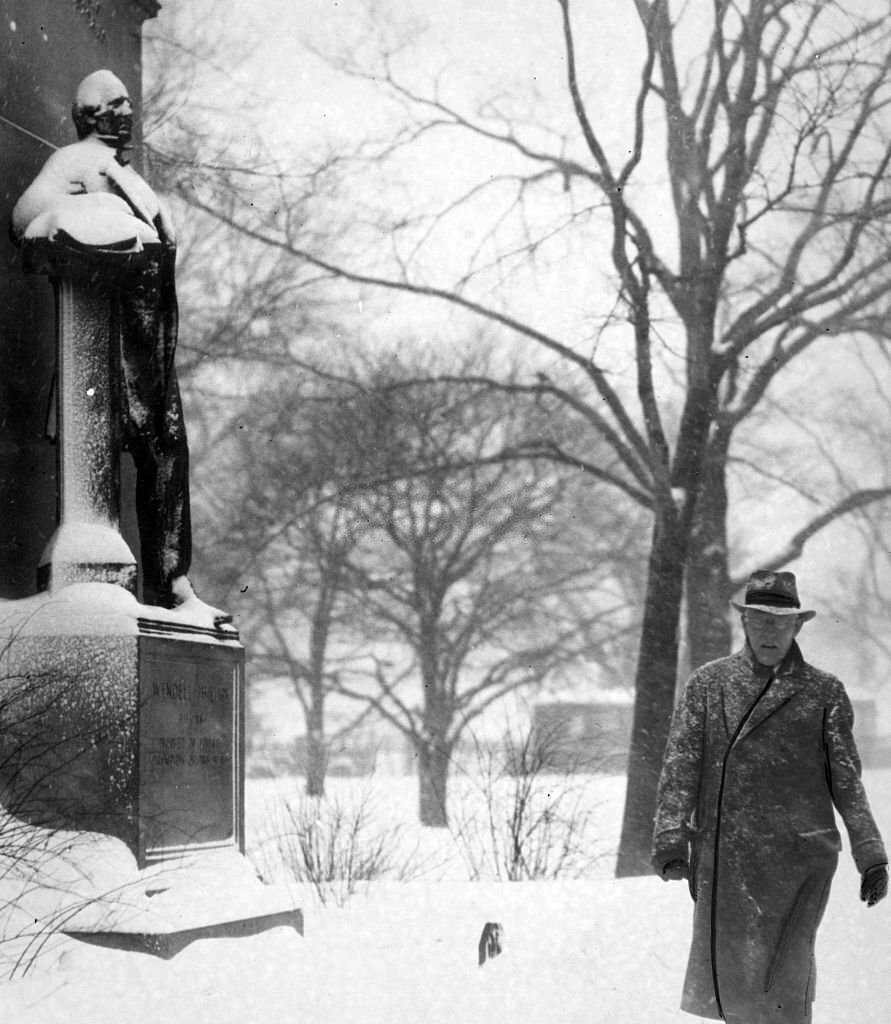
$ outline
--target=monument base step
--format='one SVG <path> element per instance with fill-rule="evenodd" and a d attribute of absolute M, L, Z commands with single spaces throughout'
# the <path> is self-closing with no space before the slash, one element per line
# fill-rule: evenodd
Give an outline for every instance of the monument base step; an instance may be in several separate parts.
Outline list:
<path fill-rule="evenodd" d="M 303 915 L 287 885 L 266 885 L 259 880 L 245 858 L 233 850 L 197 854 L 140 871 L 137 879 L 102 899 L 85 906 L 68 918 L 62 932 L 65 936 L 94 945 L 126 951 L 142 952 L 165 959 L 171 959 L 193 942 L 204 939 L 249 937 L 279 927 L 289 927 L 303 935 Z"/>
<path fill-rule="evenodd" d="M 196 940 L 215 938 L 238 938 L 252 936 L 277 927 L 290 927 L 303 935 L 303 916 L 301 910 L 295 908 L 258 916 L 231 920 L 220 920 L 184 929 L 157 930 L 152 932 L 121 930 L 82 931 L 69 928 L 64 929 L 64 935 L 94 945 L 130 952 L 141 952 L 169 960 Z"/>

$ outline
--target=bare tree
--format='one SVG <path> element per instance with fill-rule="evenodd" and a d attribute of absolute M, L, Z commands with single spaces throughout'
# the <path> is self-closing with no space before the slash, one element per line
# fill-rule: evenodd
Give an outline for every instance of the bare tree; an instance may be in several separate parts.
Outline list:
<path fill-rule="evenodd" d="M 260 94 L 233 85 L 233 78 L 251 54 L 244 42 L 234 44 L 213 12 L 212 0 L 201 1 L 165 12 L 164 19 L 150 21 L 146 38 L 143 132 L 143 148 L 147 174 L 172 206 L 177 232 L 177 270 L 181 324 L 178 364 L 198 416 L 208 409 L 208 429 L 232 395 L 243 391 L 231 379 L 259 367 L 294 368 L 296 348 L 310 330 L 321 332 L 333 329 L 327 310 L 307 292 L 317 274 L 301 272 L 292 258 L 259 241 L 251 242 L 229 225 L 244 207 L 251 208 L 251 190 L 267 193 L 285 179 L 290 190 L 288 217 L 295 229 L 308 234 L 305 200 L 313 194 L 313 176 L 287 175 L 264 142 Z M 219 203 L 212 216 L 188 201 L 192 195 L 215 196 Z"/>
<path fill-rule="evenodd" d="M 203 542 L 215 587 L 238 614 L 239 626 L 249 638 L 250 674 L 256 678 L 289 678 L 304 715 L 307 743 L 306 787 L 310 796 L 322 795 L 330 747 L 339 736 L 326 733 L 325 705 L 336 671 L 356 658 L 350 643 L 347 567 L 366 526 L 354 506 L 353 492 L 364 485 L 365 469 L 357 461 L 358 446 L 343 412 L 360 388 L 349 381 L 317 378 L 304 371 L 299 377 L 268 386 L 236 406 L 236 427 L 218 455 L 227 465 L 226 479 L 216 496 L 217 508 Z"/>
<path fill-rule="evenodd" d="M 249 639 L 253 671 L 289 677 L 305 713 L 310 759 L 308 788 L 321 792 L 329 738 L 325 736 L 324 707 L 331 691 L 358 699 L 365 715 L 373 709 L 401 729 L 418 749 L 422 816 L 427 823 L 444 823 L 446 774 L 451 751 L 465 726 L 502 695 L 575 658 L 589 672 L 598 661 L 616 677 L 624 665 L 637 611 L 626 595 L 640 574 L 642 524 L 625 506 L 590 504 L 587 474 L 556 473 L 548 459 L 537 464 L 510 454 L 510 439 L 534 421 L 552 440 L 571 430 L 563 409 L 522 394 L 498 394 L 429 381 L 435 357 L 412 356 L 413 373 L 387 353 L 351 364 L 342 355 L 328 362 L 336 369 L 307 371 L 295 380 L 260 390 L 234 412 L 238 427 L 217 455 L 229 469 L 205 543 L 212 551 L 215 580 Z M 402 680 L 413 676 L 424 681 L 425 709 L 406 717 Z M 465 382 L 486 365 L 485 342 L 478 339 L 455 379 Z M 366 680 L 370 663 L 377 684 L 369 690 Z M 585 558 L 578 558 L 580 536 L 585 538 Z"/>
<path fill-rule="evenodd" d="M 557 470 L 546 461 L 519 462 L 502 456 L 505 448 L 534 412 L 512 397 L 457 389 L 449 382 L 420 386 L 391 371 L 368 390 L 367 463 L 375 466 L 379 482 L 360 498 L 367 531 L 347 560 L 356 597 L 355 624 L 366 636 L 374 669 L 373 683 L 343 672 L 337 690 L 371 706 L 410 740 L 418 758 L 420 819 L 425 825 L 446 826 L 449 764 L 458 739 L 477 718 L 513 690 L 540 684 L 556 667 L 597 658 L 594 636 L 604 647 L 628 626 L 629 606 L 617 599 L 617 565 L 640 566 L 640 543 L 617 553 L 605 529 L 598 550 L 570 554 L 564 524 L 583 510 L 604 527 L 621 516 L 621 509 L 604 512 L 595 497 L 588 507 L 579 487 L 592 497 L 588 481 Z"/>
<path fill-rule="evenodd" d="M 288 214 L 287 180 L 278 180 L 261 209 L 225 213 L 225 203 L 197 195 L 192 200 L 244 234 L 289 254 L 321 277 L 443 301 L 533 342 L 559 371 L 524 387 L 567 402 L 612 458 L 593 463 L 586 447 L 542 447 L 553 459 L 584 469 L 638 503 L 653 516 L 648 582 L 641 625 L 629 784 L 617 870 L 620 875 L 649 871 L 648 844 L 659 768 L 676 688 L 680 610 L 686 583 L 695 660 L 724 651 L 730 637 L 724 608 L 729 587 L 727 470 L 735 435 L 782 379 L 829 338 L 832 344 L 868 332 L 882 339 L 888 314 L 888 25 L 853 6 L 786 0 L 715 4 L 704 19 L 702 9 L 636 0 L 627 10 L 639 21 L 637 86 L 626 104 L 626 132 L 614 134 L 599 125 L 570 0 L 558 0 L 556 26 L 542 14 L 542 31 L 555 26 L 563 42 L 551 50 L 565 71 L 561 106 L 526 114 L 506 93 L 477 100 L 449 87 L 449 75 L 425 76 L 424 64 L 402 38 L 396 46 L 384 39 L 373 53 L 359 45 L 338 58 L 342 71 L 377 84 L 398 110 L 400 127 L 384 141 L 368 139 L 355 147 L 353 183 L 372 175 L 379 184 L 404 156 L 442 136 L 467 138 L 480 156 L 481 175 L 456 174 L 453 190 L 430 208 L 380 187 L 378 206 L 363 197 L 352 225 L 322 250 Z M 589 304 L 600 326 L 591 337 L 540 324 L 523 288 L 529 265 L 548 265 L 565 256 L 578 238 L 592 265 L 607 260 L 613 271 L 612 307 Z M 827 496 L 800 539 L 837 515 L 887 494 L 886 486 Z M 456 270 L 455 239 L 467 238 Z M 634 387 L 624 386 L 623 367 L 631 367 Z M 665 192 L 654 198 L 653 181 L 665 181 Z M 493 172 L 493 154 L 507 154 Z"/>

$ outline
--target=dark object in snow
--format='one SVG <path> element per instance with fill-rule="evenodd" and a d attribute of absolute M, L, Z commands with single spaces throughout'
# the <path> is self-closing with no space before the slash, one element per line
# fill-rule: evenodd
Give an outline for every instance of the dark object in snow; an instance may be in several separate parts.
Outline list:
<path fill-rule="evenodd" d="M 212 938 L 237 938 L 257 935 L 277 927 L 290 927 L 303 936 L 303 913 L 298 909 L 294 909 L 229 920 L 223 915 L 220 920 L 203 925 L 180 929 L 166 929 L 153 932 L 65 929 L 64 934 L 92 945 L 129 952 L 145 953 L 166 960 L 173 958 L 194 941 Z"/>
<path fill-rule="evenodd" d="M 481 934 L 478 946 L 478 963 L 481 967 L 486 961 L 501 954 L 503 950 L 503 928 L 499 922 L 486 922 Z"/>

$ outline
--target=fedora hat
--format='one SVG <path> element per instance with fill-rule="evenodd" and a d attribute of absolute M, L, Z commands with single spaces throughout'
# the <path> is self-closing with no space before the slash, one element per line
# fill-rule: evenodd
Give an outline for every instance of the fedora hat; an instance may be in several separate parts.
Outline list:
<path fill-rule="evenodd" d="M 795 575 L 791 572 L 776 572 L 764 570 L 757 570 L 751 574 L 746 585 L 744 603 L 730 602 L 738 611 L 757 610 L 777 615 L 797 615 L 806 621 L 817 615 L 815 611 L 801 608 Z"/>

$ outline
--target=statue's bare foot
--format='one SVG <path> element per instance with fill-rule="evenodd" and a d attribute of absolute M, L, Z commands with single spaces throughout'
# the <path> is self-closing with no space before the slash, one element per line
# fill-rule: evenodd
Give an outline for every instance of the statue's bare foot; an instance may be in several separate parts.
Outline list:
<path fill-rule="evenodd" d="M 172 580 L 170 588 L 173 609 L 183 608 L 184 610 L 200 612 L 211 617 L 215 628 L 222 628 L 232 623 L 232 615 L 220 609 L 210 605 L 198 598 L 188 578 L 183 575 Z"/>

